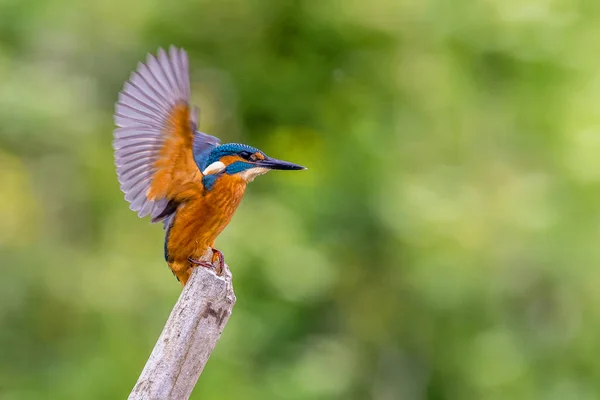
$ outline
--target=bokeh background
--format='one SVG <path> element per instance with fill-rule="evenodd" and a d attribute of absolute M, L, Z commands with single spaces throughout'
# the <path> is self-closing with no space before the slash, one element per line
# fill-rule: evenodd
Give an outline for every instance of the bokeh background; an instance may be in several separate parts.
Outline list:
<path fill-rule="evenodd" d="M 217 243 L 232 268 L 238 301 L 226 330 L 195 390 L 192 399 L 514 399 L 600 399 L 600 5 L 596 0 L 369 0 L 194 0 L 180 1 L 136 0 L 0 0 L 0 399 L 123 399 L 130 392 L 181 290 L 163 260 L 163 230 L 131 213 L 118 187 L 112 155 L 113 106 L 122 84 L 146 53 L 173 44 L 186 48 L 191 57 L 193 101 L 201 107 L 201 129 L 224 139 L 252 144 L 272 155 L 309 166 L 303 173 L 272 173 L 253 182 L 234 219 Z"/>

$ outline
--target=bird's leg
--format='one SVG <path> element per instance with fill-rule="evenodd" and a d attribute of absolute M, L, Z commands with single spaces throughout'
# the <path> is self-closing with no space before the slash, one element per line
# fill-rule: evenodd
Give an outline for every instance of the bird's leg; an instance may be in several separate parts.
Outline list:
<path fill-rule="evenodd" d="M 213 266 L 218 260 L 218 265 L 216 268 L 217 275 L 221 276 L 224 270 L 224 258 L 223 253 L 219 250 L 211 247 L 212 253 L 212 260 Z"/>
<path fill-rule="evenodd" d="M 190 263 L 196 266 L 201 266 L 207 268 L 215 269 L 215 271 L 219 277 L 222 273 L 224 268 L 224 257 L 222 252 L 214 248 L 211 248 L 212 252 L 212 258 L 211 262 L 199 260 L 189 257 L 188 260 Z"/>
<path fill-rule="evenodd" d="M 189 257 L 188 260 L 190 263 L 196 266 L 201 266 L 207 268 L 215 268 L 213 264 L 211 262 L 199 260 Z"/>

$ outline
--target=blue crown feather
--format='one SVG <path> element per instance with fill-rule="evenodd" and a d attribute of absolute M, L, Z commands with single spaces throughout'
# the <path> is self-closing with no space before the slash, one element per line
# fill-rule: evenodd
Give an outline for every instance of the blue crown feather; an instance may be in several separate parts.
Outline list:
<path fill-rule="evenodd" d="M 219 161 L 222 157 L 240 154 L 242 152 L 247 152 L 252 154 L 257 153 L 263 153 L 258 149 L 245 144 L 235 143 L 228 143 L 215 147 L 206 158 L 206 161 L 202 166 L 198 166 L 203 170 L 208 166 L 215 162 Z M 255 167 L 254 164 L 242 161 L 235 161 L 226 167 L 224 172 L 229 175 L 236 174 Z M 218 174 L 212 174 L 203 177 L 202 181 L 205 188 L 210 191 L 214 186 L 218 178 Z"/>
<path fill-rule="evenodd" d="M 235 143 L 228 143 L 216 147 L 212 150 L 202 170 L 213 163 L 220 160 L 224 156 L 240 154 L 239 153 L 245 151 L 252 153 L 261 152 L 260 150 L 251 146 L 245 144 Z"/>

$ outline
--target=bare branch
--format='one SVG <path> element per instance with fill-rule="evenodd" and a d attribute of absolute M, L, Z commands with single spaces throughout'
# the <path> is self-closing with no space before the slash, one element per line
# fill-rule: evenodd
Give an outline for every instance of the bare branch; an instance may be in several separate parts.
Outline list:
<path fill-rule="evenodd" d="M 213 270 L 201 267 L 195 268 L 178 301 L 174 307 L 162 332 L 129 398 L 130 400 L 165 399 L 181 400 L 188 399 L 222 332 L 231 314 L 236 298 L 233 290 L 229 268 L 225 265 L 223 276 L 217 276 Z"/>

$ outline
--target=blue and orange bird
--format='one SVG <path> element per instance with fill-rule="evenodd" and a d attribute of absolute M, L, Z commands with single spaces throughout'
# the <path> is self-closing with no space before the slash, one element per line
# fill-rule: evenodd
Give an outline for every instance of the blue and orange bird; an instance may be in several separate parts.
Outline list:
<path fill-rule="evenodd" d="M 162 221 L 166 232 L 164 247 L 165 258 L 174 275 L 184 286 L 190 276 L 192 268 L 196 266 L 215 267 L 220 273 L 224 264 L 223 254 L 214 248 L 215 240 L 230 221 L 243 196 L 248 182 L 271 170 L 303 170 L 302 166 L 272 158 L 256 148 L 243 144 L 233 143 L 221 144 L 217 138 L 198 131 L 198 118 L 196 109 L 191 107 L 188 58 L 184 50 L 171 47 L 168 53 L 160 48 L 156 56 L 148 55 L 146 64 L 140 62 L 120 93 L 114 116 L 117 127 L 114 134 L 115 163 L 120 186 L 132 210 L 137 212 L 139 217 L 150 215 L 153 223 Z M 213 250 L 212 263 L 202 262 L 201 258 L 209 248 Z"/>

